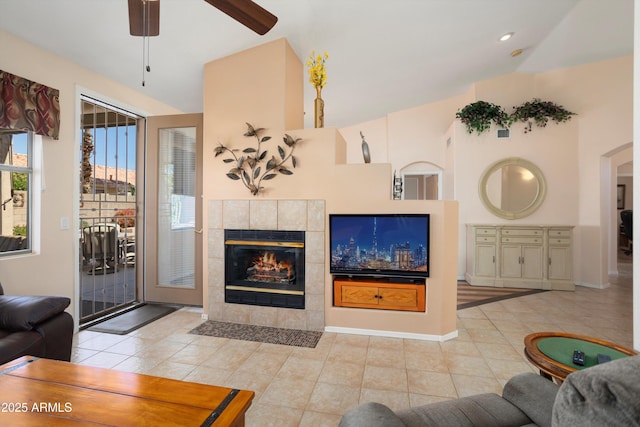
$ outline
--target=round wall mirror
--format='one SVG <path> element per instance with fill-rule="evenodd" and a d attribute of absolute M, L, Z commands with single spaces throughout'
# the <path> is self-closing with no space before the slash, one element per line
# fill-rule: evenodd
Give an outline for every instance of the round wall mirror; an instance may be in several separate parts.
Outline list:
<path fill-rule="evenodd" d="M 532 163 L 522 158 L 509 158 L 499 161 L 488 167 L 482 175 L 479 185 L 479 195 L 486 208 L 498 217 L 508 219 L 515 219 L 525 217 L 537 210 L 543 201 L 546 194 L 546 182 L 540 169 Z"/>

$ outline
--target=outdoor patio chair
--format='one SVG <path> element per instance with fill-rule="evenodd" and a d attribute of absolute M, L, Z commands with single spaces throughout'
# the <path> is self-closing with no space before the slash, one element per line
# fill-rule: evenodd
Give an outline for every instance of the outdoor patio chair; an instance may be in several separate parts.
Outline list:
<path fill-rule="evenodd" d="M 96 225 L 84 227 L 82 231 L 82 249 L 84 261 L 84 265 L 89 267 L 89 274 L 106 274 L 116 271 L 118 248 L 118 232 L 116 224 L 96 224 Z"/>

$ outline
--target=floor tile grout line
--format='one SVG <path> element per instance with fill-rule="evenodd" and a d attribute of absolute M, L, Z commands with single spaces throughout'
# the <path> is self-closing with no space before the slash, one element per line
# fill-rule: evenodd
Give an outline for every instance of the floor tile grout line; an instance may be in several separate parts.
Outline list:
<path fill-rule="evenodd" d="M 492 368 L 500 365 L 499 360 L 491 357 L 493 340 L 499 341 L 499 345 L 505 345 L 519 355 L 518 360 L 508 359 L 517 367 L 518 363 L 527 363 L 530 370 L 535 371 L 521 352 L 525 344 L 519 340 L 526 335 L 526 325 L 531 324 L 533 329 L 538 324 L 560 329 L 570 329 L 579 327 L 590 334 L 615 334 L 623 341 L 628 340 L 631 334 L 630 325 L 618 330 L 615 316 L 606 312 L 616 305 L 616 298 L 612 295 L 621 295 L 626 303 L 630 294 L 625 288 L 612 284 L 613 292 L 607 291 L 606 303 L 594 308 L 592 317 L 587 317 L 588 323 L 582 324 L 567 324 L 566 320 L 577 307 L 593 304 L 593 296 L 601 294 L 600 290 L 580 290 L 574 294 L 560 293 L 539 294 L 515 298 L 512 303 L 505 301 L 484 307 L 480 311 L 491 327 L 485 334 L 481 328 L 465 329 L 464 324 L 473 325 L 473 316 L 467 316 L 463 313 L 457 312 L 460 342 L 478 350 L 476 356 L 487 366 L 494 381 L 501 385 L 506 381 L 499 379 L 506 375 Z M 123 362 L 136 356 L 137 350 L 133 355 L 118 353 L 117 346 L 123 342 L 109 344 L 102 350 L 87 349 L 93 345 L 85 342 L 94 339 L 93 347 L 98 348 L 102 346 L 98 338 L 103 335 L 90 335 L 86 334 L 74 337 L 73 351 L 77 362 L 90 364 L 87 359 L 101 354 L 107 364 L 111 355 L 124 358 Z M 172 341 L 184 344 L 180 349 L 204 347 L 194 341 L 182 342 L 185 329 L 193 324 L 197 324 L 197 320 L 188 320 L 192 313 L 182 313 L 174 319 L 180 324 L 164 336 L 151 330 L 129 335 L 123 340 L 134 338 Z M 474 375 L 458 374 L 447 360 L 457 353 L 457 348 L 439 342 L 436 348 L 428 346 L 423 347 L 430 355 L 432 351 L 443 359 L 445 373 L 453 384 L 455 393 L 459 396 L 465 393 L 468 385 L 458 380 L 473 381 Z M 303 421 L 306 412 L 311 412 L 311 403 L 315 391 L 321 389 L 322 372 L 328 365 L 334 346 L 342 345 L 344 350 L 356 346 L 350 338 L 336 335 L 332 337 L 329 347 L 322 350 L 321 365 L 308 398 L 299 412 L 298 424 Z M 367 345 L 360 378 L 357 402 L 361 402 L 366 396 L 366 368 L 370 354 L 374 365 L 385 366 L 384 342 L 375 342 L 379 338 L 366 337 Z M 414 393 L 415 401 L 412 396 L 409 374 L 408 354 L 411 350 L 416 351 L 422 346 L 409 347 L 409 340 L 402 340 L 402 361 L 406 384 L 401 394 L 406 396 L 410 405 L 419 404 L 423 400 L 441 400 L 437 395 Z M 252 369 L 250 364 L 245 367 L 245 362 L 249 360 L 247 355 L 244 363 L 235 365 L 226 378 L 241 378 L 242 369 Z M 500 319 L 514 316 L 523 327 L 513 331 L 504 328 L 505 322 Z M 197 367 L 204 366 L 205 359 L 195 363 L 185 363 L 194 367 L 182 377 L 187 378 Z M 550 312 L 549 319 L 536 319 L 535 312 Z M 255 421 L 262 417 L 259 411 L 253 412 L 249 411 L 250 421 Z M 170 356 L 163 357 L 162 361 L 168 361 L 182 350 L 178 350 Z M 290 351 L 284 359 L 283 364 L 296 354 Z M 262 348 L 256 347 L 249 352 L 254 355 Z M 265 387 L 272 383 L 277 376 L 271 375 L 270 381 Z M 318 355 L 309 354 L 309 358 L 315 359 Z M 523 316 L 527 319 L 534 319 L 529 321 L 519 320 Z M 630 281 L 633 275 L 629 275 L 625 280 Z M 429 375 L 438 372 L 424 371 Z M 216 348 L 215 352 L 219 352 L 222 347 Z M 393 396 L 395 392 L 390 392 L 389 397 Z M 170 326 L 170 322 L 162 324 Z M 452 380 L 456 375 L 456 383 Z M 104 338 L 106 342 L 111 338 Z"/>

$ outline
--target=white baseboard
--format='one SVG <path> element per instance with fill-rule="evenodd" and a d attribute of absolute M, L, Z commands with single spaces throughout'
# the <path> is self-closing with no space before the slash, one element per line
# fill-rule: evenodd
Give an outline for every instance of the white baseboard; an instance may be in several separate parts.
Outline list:
<path fill-rule="evenodd" d="M 328 332 L 360 335 L 379 336 L 384 337 L 399 338 L 421 340 L 442 342 L 458 337 L 458 331 L 456 330 L 448 334 L 442 335 L 419 334 L 391 331 L 375 330 L 352 328 L 326 326 L 323 331 Z"/>
<path fill-rule="evenodd" d="M 606 283 L 601 285 L 598 285 L 586 282 L 577 282 L 576 280 L 575 284 L 576 286 L 580 286 L 588 288 L 597 289 L 605 289 L 611 287 L 610 283 Z"/>

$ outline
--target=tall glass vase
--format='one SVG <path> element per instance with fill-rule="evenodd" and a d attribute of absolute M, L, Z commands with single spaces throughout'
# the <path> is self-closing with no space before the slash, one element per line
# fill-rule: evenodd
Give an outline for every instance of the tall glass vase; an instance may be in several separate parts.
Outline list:
<path fill-rule="evenodd" d="M 314 122 L 315 128 L 324 128 L 324 102 L 321 96 L 321 87 L 316 87 L 317 96 L 314 102 L 315 110 Z"/>

